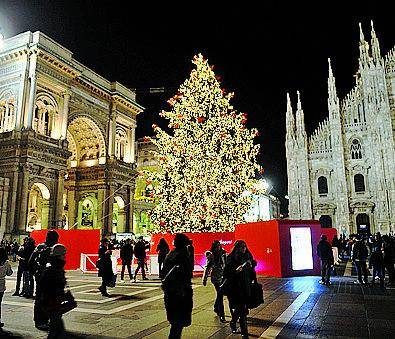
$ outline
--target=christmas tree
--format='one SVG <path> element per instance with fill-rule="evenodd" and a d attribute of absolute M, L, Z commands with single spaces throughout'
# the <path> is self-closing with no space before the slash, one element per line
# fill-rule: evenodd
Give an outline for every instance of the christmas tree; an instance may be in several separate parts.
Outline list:
<path fill-rule="evenodd" d="M 157 137 L 152 140 L 158 150 L 155 155 L 159 162 L 159 171 L 150 175 L 149 181 L 157 182 L 153 194 L 159 203 L 152 212 L 151 218 L 158 231 L 184 232 L 233 231 L 236 224 L 243 222 L 243 216 L 250 207 L 250 198 L 244 192 L 253 188 L 255 172 L 262 169 L 256 162 L 256 157 L 259 151 L 259 145 L 254 145 L 253 138 L 259 134 L 255 128 L 250 130 L 245 127 L 246 115 L 235 111 L 229 102 L 234 93 L 225 93 L 208 62 L 200 54 L 192 59 L 195 67 L 186 81 L 181 85 L 177 94 L 167 102 L 172 106 L 171 112 L 163 111 L 159 114 L 170 121 L 168 126 L 174 133 L 170 134 L 157 126 L 152 125 Z"/>

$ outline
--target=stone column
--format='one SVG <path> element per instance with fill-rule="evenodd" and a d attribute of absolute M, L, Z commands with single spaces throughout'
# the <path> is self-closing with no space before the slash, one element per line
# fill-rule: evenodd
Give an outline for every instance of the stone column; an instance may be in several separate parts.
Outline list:
<path fill-rule="evenodd" d="M 49 200 L 42 200 L 41 213 L 41 229 L 48 229 L 49 223 L 49 209 L 50 205 Z"/>
<path fill-rule="evenodd" d="M 69 229 L 75 229 L 77 228 L 75 224 L 76 220 L 75 219 L 75 209 L 77 205 L 78 207 L 78 203 L 75 198 L 75 192 L 74 188 L 69 188 L 67 192 L 68 210 L 68 221 Z"/>
<path fill-rule="evenodd" d="M 21 174 L 22 176 L 22 182 L 20 192 L 20 206 L 16 206 L 14 207 L 19 209 L 18 228 L 20 232 L 26 232 L 27 220 L 28 196 L 29 196 L 29 172 L 27 166 L 25 165 Z"/>
<path fill-rule="evenodd" d="M 63 203 L 64 183 L 64 171 L 60 170 L 58 173 L 57 188 L 57 194 L 55 204 L 55 217 L 56 227 L 58 228 L 61 223 L 63 214 Z"/>
<path fill-rule="evenodd" d="M 30 58 L 29 79 L 30 84 L 29 91 L 29 95 L 28 100 L 27 109 L 25 112 L 24 127 L 27 129 L 31 129 L 32 127 L 34 115 L 35 102 L 36 96 L 36 74 L 37 54 L 33 53 Z"/>
<path fill-rule="evenodd" d="M 126 212 L 123 210 L 119 210 L 118 213 L 118 218 L 117 231 L 118 233 L 122 232 L 126 232 L 126 224 L 125 226 L 126 220 Z"/>
<path fill-rule="evenodd" d="M 71 97 L 71 93 L 69 92 L 64 92 L 63 95 L 63 110 L 62 114 L 61 131 L 61 139 L 66 139 L 67 133 L 68 120 L 69 102 Z"/>
<path fill-rule="evenodd" d="M 115 153 L 115 145 L 116 125 L 116 104 L 112 102 L 110 114 L 110 119 L 108 125 L 108 150 L 108 154 L 110 157 L 114 157 Z"/>
<path fill-rule="evenodd" d="M 15 130 L 20 130 L 22 126 L 23 114 L 25 110 L 26 102 L 26 96 L 28 95 L 29 91 L 28 85 L 29 83 L 28 79 L 29 73 L 29 59 L 27 55 L 26 54 L 23 58 L 25 66 L 21 76 L 19 86 L 18 92 L 17 108 L 15 114 Z"/>
<path fill-rule="evenodd" d="M 10 206 L 10 211 L 9 222 L 10 232 L 15 233 L 18 231 L 18 224 L 15 223 L 15 219 L 18 215 L 16 207 L 17 196 L 18 182 L 18 173 L 17 169 L 14 169 L 12 181 L 12 188 Z"/>
<path fill-rule="evenodd" d="M 113 185 L 109 185 L 109 187 L 107 191 L 108 192 L 106 204 L 107 208 L 106 209 L 106 216 L 103 221 L 104 223 L 104 227 L 103 227 L 106 232 L 107 233 L 111 234 L 112 232 L 113 221 L 112 223 L 113 215 L 114 195 L 114 187 Z"/>
<path fill-rule="evenodd" d="M 133 185 L 134 186 L 130 186 L 129 193 L 129 224 L 128 231 L 131 232 L 135 233 L 134 224 L 134 200 L 135 186 Z"/>
<path fill-rule="evenodd" d="M 132 127 L 130 130 L 130 144 L 129 142 L 130 148 L 130 162 L 133 163 L 135 162 L 135 127 Z"/>
<path fill-rule="evenodd" d="M 7 229 L 6 225 L 8 210 L 8 199 L 10 184 L 9 186 L 10 179 L 8 178 L 4 178 L 0 177 L 0 234 L 1 240 L 7 231 Z"/>
<path fill-rule="evenodd" d="M 104 221 L 103 217 L 105 216 L 105 203 L 103 203 L 105 198 L 105 188 L 101 187 L 98 190 L 98 196 L 97 219 L 97 227 L 101 229 L 103 234 L 105 230 L 104 226 Z"/>

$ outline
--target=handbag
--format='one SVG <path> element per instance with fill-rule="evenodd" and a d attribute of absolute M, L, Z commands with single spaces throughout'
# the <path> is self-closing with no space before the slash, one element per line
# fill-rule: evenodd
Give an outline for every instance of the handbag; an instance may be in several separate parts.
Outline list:
<path fill-rule="evenodd" d="M 252 283 L 251 288 L 251 295 L 249 296 L 247 305 L 249 309 L 251 309 L 255 308 L 264 303 L 264 299 L 263 294 L 262 284 L 261 284 L 256 281 Z"/>
<path fill-rule="evenodd" d="M 63 295 L 60 301 L 59 308 L 59 310 L 58 310 L 60 314 L 64 314 L 68 312 L 77 307 L 77 303 L 69 289 Z"/>

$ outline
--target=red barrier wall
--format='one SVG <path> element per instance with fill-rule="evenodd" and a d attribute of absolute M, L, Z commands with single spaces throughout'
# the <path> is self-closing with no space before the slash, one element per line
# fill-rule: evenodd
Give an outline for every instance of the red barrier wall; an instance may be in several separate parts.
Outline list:
<path fill-rule="evenodd" d="M 337 232 L 336 228 L 321 228 L 321 234 L 325 234 L 326 235 L 329 242 L 330 243 L 332 243 L 333 238 L 336 234 L 337 236 Z"/>
<path fill-rule="evenodd" d="M 295 220 L 271 220 L 269 221 L 259 222 L 237 225 L 235 232 L 235 240 L 245 240 L 249 249 L 257 261 L 257 265 L 256 269 L 257 273 L 270 276 L 281 277 L 309 275 L 318 275 L 320 272 L 320 264 L 318 256 L 316 254 L 316 247 L 320 239 L 321 233 L 321 228 L 319 222 L 311 220 L 307 221 Z M 292 270 L 292 261 L 290 227 L 309 227 L 311 231 L 311 238 L 313 265 L 313 269 L 305 270 Z"/>
<path fill-rule="evenodd" d="M 59 235 L 59 243 L 63 244 L 67 249 L 65 270 L 74 270 L 80 268 L 80 261 L 81 253 L 88 254 L 92 254 L 97 253 L 100 241 L 100 230 L 55 230 Z M 40 230 L 38 231 L 33 231 L 30 236 L 35 239 L 36 245 L 45 241 L 47 230 Z"/>

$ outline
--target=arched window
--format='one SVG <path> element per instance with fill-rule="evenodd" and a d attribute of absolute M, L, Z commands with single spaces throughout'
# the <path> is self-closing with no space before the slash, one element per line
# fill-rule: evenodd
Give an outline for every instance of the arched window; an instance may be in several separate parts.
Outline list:
<path fill-rule="evenodd" d="M 318 192 L 320 195 L 327 194 L 328 192 L 328 187 L 327 178 L 323 176 L 320 176 L 318 179 Z"/>
<path fill-rule="evenodd" d="M 54 129 L 56 117 L 57 113 L 58 113 L 57 104 L 53 99 L 45 95 L 40 97 L 36 100 L 36 104 L 34 114 L 33 124 L 33 128 L 37 133 L 48 136 L 51 136 L 52 130 Z"/>
<path fill-rule="evenodd" d="M 364 176 L 361 174 L 356 174 L 354 177 L 354 182 L 355 192 L 365 192 L 365 183 Z"/>
<path fill-rule="evenodd" d="M 354 159 L 362 159 L 362 147 L 358 139 L 353 139 L 350 148 L 351 158 Z"/>
<path fill-rule="evenodd" d="M 14 129 L 15 125 L 15 115 L 16 111 L 15 104 L 15 100 L 11 92 L 9 91 L 5 91 L 0 97 L 0 133 L 4 132 L 11 131 Z"/>
<path fill-rule="evenodd" d="M 115 157 L 121 160 L 124 161 L 125 156 L 128 143 L 127 140 L 127 135 L 124 129 L 120 128 L 116 130 L 115 145 Z"/>

